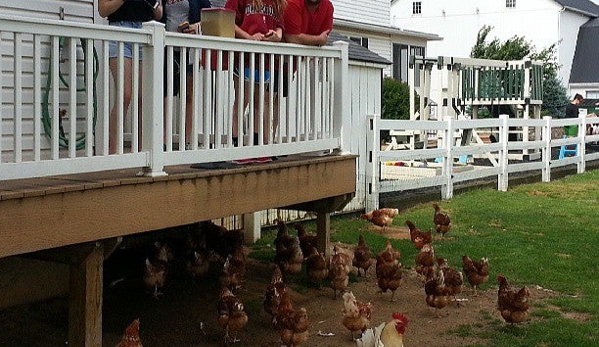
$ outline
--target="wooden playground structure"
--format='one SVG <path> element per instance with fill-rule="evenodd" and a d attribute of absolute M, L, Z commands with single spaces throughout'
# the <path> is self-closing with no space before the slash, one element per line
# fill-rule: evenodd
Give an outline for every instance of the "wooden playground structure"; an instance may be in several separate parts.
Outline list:
<path fill-rule="evenodd" d="M 492 112 L 496 108 L 514 118 L 533 119 L 540 119 L 543 91 L 543 69 L 542 62 L 529 60 L 511 61 L 448 57 L 427 58 L 420 56 L 411 56 L 409 66 L 410 106 L 410 120 L 417 120 L 478 119 L 483 108 L 490 109 L 490 116 L 496 118 L 500 115 Z M 415 130 L 407 131 L 391 131 L 392 143 L 390 148 L 398 148 L 400 143 L 407 149 L 437 147 L 443 140 L 440 133 Z M 472 130 L 465 129 L 454 134 L 454 145 L 467 145 L 473 142 L 480 143 L 492 141 L 494 129 L 489 129 L 488 133 L 482 133 Z M 533 141 L 539 139 L 541 134 L 534 128 L 530 133 L 528 127 L 510 129 L 510 135 L 522 141 Z M 539 152 L 525 149 L 518 153 L 510 153 L 510 157 L 516 159 L 538 159 Z M 432 80 L 437 80 L 436 90 L 432 91 Z"/>

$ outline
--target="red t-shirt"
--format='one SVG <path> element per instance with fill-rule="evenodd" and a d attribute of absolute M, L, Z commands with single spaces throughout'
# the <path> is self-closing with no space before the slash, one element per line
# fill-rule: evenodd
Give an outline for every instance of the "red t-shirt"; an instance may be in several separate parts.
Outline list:
<path fill-rule="evenodd" d="M 261 9 L 256 9 L 253 4 L 253 0 L 227 0 L 225 8 L 236 11 L 235 24 L 250 35 L 258 33 L 266 34 L 269 30 L 273 30 L 279 27 L 283 28 L 283 24 L 281 18 L 275 18 L 274 11 L 274 7 L 271 0 L 264 0 L 263 5 Z"/>
<path fill-rule="evenodd" d="M 315 12 L 310 12 L 306 7 L 304 1 L 306 0 L 289 0 L 283 15 L 285 28 L 284 26 L 285 34 L 294 35 L 304 34 L 315 35 L 319 35 L 326 30 L 332 30 L 333 26 L 333 17 L 334 7 L 330 0 L 321 0 Z"/>

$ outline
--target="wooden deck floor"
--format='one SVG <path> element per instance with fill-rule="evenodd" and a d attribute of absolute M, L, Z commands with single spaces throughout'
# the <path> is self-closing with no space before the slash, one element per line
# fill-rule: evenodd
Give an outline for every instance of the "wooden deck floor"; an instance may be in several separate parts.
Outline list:
<path fill-rule="evenodd" d="M 330 155 L 322 157 L 290 156 L 268 163 L 242 166 L 224 165 L 205 166 L 201 169 L 186 166 L 166 167 L 167 177 L 137 177 L 138 170 L 107 171 L 94 173 L 2 182 L 0 194 L 0 258 L 7 256 L 148 231 L 233 215 L 298 204 L 304 204 L 354 193 L 356 179 L 355 156 Z"/>

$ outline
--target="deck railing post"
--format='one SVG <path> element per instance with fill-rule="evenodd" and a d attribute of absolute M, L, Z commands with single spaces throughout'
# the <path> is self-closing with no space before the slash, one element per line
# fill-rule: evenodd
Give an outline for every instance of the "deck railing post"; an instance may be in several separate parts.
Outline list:
<path fill-rule="evenodd" d="M 501 145 L 501 149 L 499 153 L 499 160 L 500 172 L 498 175 L 498 190 L 503 192 L 507 191 L 509 183 L 508 170 L 508 121 L 509 115 L 501 114 L 499 117 L 501 121 L 501 124 L 499 128 L 499 141 Z"/>
<path fill-rule="evenodd" d="M 365 206 L 366 211 L 370 211 L 378 208 L 379 204 L 379 195 L 378 188 L 380 177 L 380 161 L 378 153 L 380 144 L 380 132 L 378 123 L 380 119 L 380 115 L 372 115 L 367 117 L 366 149 L 365 182 L 366 197 Z"/>
<path fill-rule="evenodd" d="M 142 128 L 142 150 L 149 153 L 147 165 L 144 169 L 143 174 L 147 176 L 162 176 L 167 174 L 164 172 L 163 129 L 163 81 L 164 57 L 165 35 L 165 24 L 153 21 L 142 24 L 144 29 L 150 31 L 153 39 L 151 43 L 143 46 L 142 54 L 143 54 L 142 72 L 145 80 L 142 87 L 142 107 L 143 111 Z"/>
<path fill-rule="evenodd" d="M 551 125 L 552 117 L 548 116 L 543 117 L 545 123 L 542 130 L 543 135 L 542 136 L 545 146 L 542 150 L 542 160 L 543 164 L 542 173 L 542 182 L 550 182 L 551 176 L 551 167 L 550 165 L 551 161 L 552 149 L 551 145 L 552 135 L 552 129 Z"/>
<path fill-rule="evenodd" d="M 351 143 L 350 139 L 351 133 L 351 113 L 349 99 L 349 90 L 348 85 L 349 81 L 348 74 L 349 76 L 348 64 L 349 60 L 348 51 L 349 43 L 342 41 L 336 41 L 333 45 L 341 49 L 341 61 L 339 64 L 335 64 L 334 98 L 333 131 L 334 136 L 340 138 L 340 146 L 339 151 L 342 153 L 349 153 Z"/>

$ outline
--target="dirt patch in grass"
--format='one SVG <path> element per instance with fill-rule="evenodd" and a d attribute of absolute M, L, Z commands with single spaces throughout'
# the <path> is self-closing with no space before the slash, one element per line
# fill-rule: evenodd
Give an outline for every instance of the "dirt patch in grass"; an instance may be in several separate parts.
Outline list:
<path fill-rule="evenodd" d="M 410 239 L 409 228 L 400 226 L 394 226 L 382 228 L 374 225 L 371 225 L 366 228 L 366 232 L 371 232 L 382 236 L 386 238 L 395 239 Z"/>
<path fill-rule="evenodd" d="M 133 283 L 123 283 L 115 288 L 107 289 L 104 294 L 103 347 L 113 347 L 120 339 L 124 329 L 134 318 L 141 318 L 141 339 L 145 347 L 159 346 L 164 347 L 214 347 L 222 345 L 223 330 L 217 324 L 216 306 L 220 288 L 217 275 L 213 275 L 193 285 L 185 278 L 171 279 L 159 300 L 155 300 Z M 365 277 L 352 277 L 349 287 L 358 300 L 372 302 L 374 306 L 372 327 L 389 320 L 393 312 L 402 312 L 410 321 L 404 340 L 404 346 L 450 347 L 482 342 L 473 336 L 475 332 L 489 330 L 505 324 L 496 309 L 496 287 L 493 278 L 475 298 L 470 287 L 466 285 L 459 297 L 460 303 L 459 308 L 455 303 L 441 310 L 441 318 L 434 318 L 434 310 L 426 305 L 422 281 L 411 267 L 411 260 L 404 259 L 403 283 L 395 294 L 396 302 L 390 302 L 391 293 L 379 294 L 373 266 Z M 17 307 L 0 312 L 0 346 L 64 346 L 67 339 L 67 311 L 66 300 L 62 299 L 39 304 Z M 325 286 L 320 289 L 307 287 L 304 274 L 286 280 L 292 291 L 292 299 L 296 308 L 306 307 L 310 320 L 309 340 L 304 346 L 332 347 L 355 346 L 348 332 L 341 323 L 342 299 L 333 300 L 333 290 Z M 272 266 L 249 258 L 245 286 L 237 293 L 244 303 L 250 322 L 237 336 L 241 341 L 236 346 L 257 346 L 272 347 L 281 345 L 277 332 L 269 324 L 270 318 L 262 308 L 263 294 L 271 276 Z M 542 303 L 559 294 L 531 285 L 531 303 Z M 580 314 L 562 313 L 577 320 L 584 320 L 590 318 Z M 319 336 L 318 332 L 334 334 L 328 337 Z M 533 320 L 543 319 L 532 314 Z M 204 333 L 199 329 L 202 323 L 204 327 Z"/>

